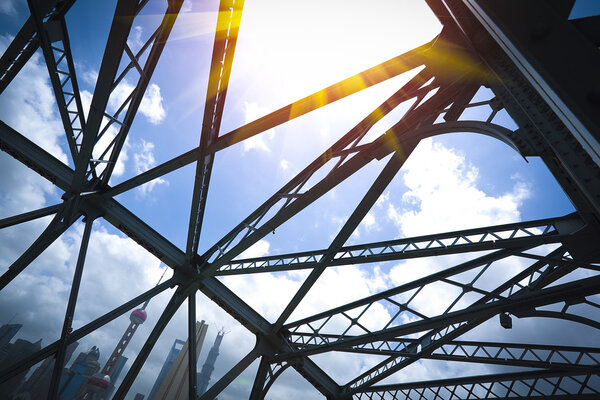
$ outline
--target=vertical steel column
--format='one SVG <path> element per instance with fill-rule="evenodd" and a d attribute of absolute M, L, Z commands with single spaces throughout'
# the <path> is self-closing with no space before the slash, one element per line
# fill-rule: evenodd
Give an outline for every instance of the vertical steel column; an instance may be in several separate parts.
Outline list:
<path fill-rule="evenodd" d="M 76 305 L 81 279 L 94 218 L 87 217 L 85 225 L 75 270 L 66 312 L 60 339 L 58 345 L 55 356 L 55 361 L 49 388 L 48 397 L 49 400 L 56 400 L 58 397 L 59 384 L 62 371 L 65 360 L 65 354 L 67 346 L 68 337 L 72 331 L 72 327 L 73 317 Z"/>
<path fill-rule="evenodd" d="M 196 345 L 197 333 L 198 335 L 196 324 L 196 289 L 188 297 L 188 350 L 188 367 L 189 373 L 188 377 L 189 389 L 189 400 L 197 398 L 197 368 Z"/>

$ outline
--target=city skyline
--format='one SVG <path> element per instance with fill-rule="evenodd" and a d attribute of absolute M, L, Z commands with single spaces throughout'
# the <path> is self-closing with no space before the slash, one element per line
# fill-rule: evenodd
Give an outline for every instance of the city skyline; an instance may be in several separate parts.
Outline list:
<path fill-rule="evenodd" d="M 0 95 L 1 145 L 11 151 L 0 152 L 0 218 L 7 226 L 0 231 L 0 268 L 24 264 L 21 274 L 14 268 L 1 270 L 0 321 L 7 321 L 16 313 L 23 337 L 41 339 L 46 346 L 65 338 L 139 295 L 145 298 L 123 311 L 128 317 L 140 308 L 149 315 L 146 323 L 118 317 L 78 338 L 80 348 L 101 347 L 99 366 L 110 365 L 111 348 L 130 361 L 114 384 L 127 380 L 128 399 L 151 388 L 175 339 L 191 336 L 192 321 L 207 320 L 231 332 L 211 378 L 211 386 L 239 363 L 243 365 L 218 398 L 233 399 L 250 396 L 256 376 L 277 377 L 268 396 L 317 399 L 333 390 L 360 395 L 364 382 L 392 383 L 505 372 L 509 366 L 441 361 L 438 355 L 405 359 L 398 374 L 389 377 L 380 363 L 385 356 L 420 352 L 440 337 L 412 329 L 455 312 L 462 319 L 471 306 L 480 304 L 487 318 L 473 322 L 459 339 L 466 341 L 542 343 L 594 347 L 600 338 L 597 328 L 562 320 L 530 318 L 507 298 L 524 285 L 501 286 L 544 261 L 567 265 L 590 249 L 576 245 L 592 227 L 594 184 L 582 185 L 580 162 L 555 160 L 555 146 L 571 146 L 562 135 L 542 141 L 526 123 L 529 111 L 547 103 L 522 96 L 514 106 L 506 88 L 518 74 L 488 65 L 506 65 L 482 45 L 486 65 L 470 51 L 477 35 L 463 35 L 428 7 L 436 1 L 344 1 L 293 3 L 249 0 L 242 4 L 212 1 L 148 1 L 120 37 L 124 51 L 111 53 L 115 44 L 110 28 L 124 22 L 114 15 L 128 0 L 101 2 L 74 2 L 65 16 L 73 65 L 66 65 L 70 82 L 77 82 L 80 99 L 70 103 L 76 118 L 70 123 L 56 101 L 46 62 L 55 54 L 36 52 Z M 26 2 L 10 0 L 0 6 L 0 53 L 7 49 L 31 13 Z M 373 349 L 344 347 L 346 342 L 388 335 L 405 326 L 396 353 L 377 354 Z M 87 160 L 78 162 L 79 141 L 77 119 L 95 122 L 102 135 Z M 65 227 L 29 266 L 20 257 L 48 225 Z M 550 282 L 549 286 L 596 278 L 595 266 L 582 266 Z M 577 1 L 564 21 L 600 12 L 592 2 Z M 61 44 L 60 19 L 47 21 L 48 39 Z M 11 225 L 12 216 L 38 209 L 46 216 Z M 38 151 L 25 163 L 48 162 L 31 170 L 12 155 Z M 550 111 L 538 113 L 558 127 L 563 121 Z M 34 171 L 65 173 L 48 181 Z M 404 124 L 420 141 L 402 137 Z M 167 172 L 146 182 L 154 167 Z M 144 51 L 147 39 L 153 55 L 131 56 Z M 206 341 L 216 342 L 219 333 L 208 331 Z M 168 39 L 154 41 L 157 26 Z M 496 301 L 506 301 L 507 309 L 492 309 Z M 213 45 L 224 53 L 211 61 Z M 593 320 L 593 312 L 585 309 L 578 315 Z M 208 359 L 207 345 L 197 359 Z M 136 108 L 138 116 L 128 115 L 128 107 Z M 105 107 L 95 107 L 105 93 Z M 517 243 L 532 243 L 531 252 Z M 271 351 L 277 362 L 265 362 Z M 132 364 L 140 373 L 129 377 Z M 28 147 L 25 137 L 41 147 Z M 530 303 L 547 298 L 531 296 Z"/>

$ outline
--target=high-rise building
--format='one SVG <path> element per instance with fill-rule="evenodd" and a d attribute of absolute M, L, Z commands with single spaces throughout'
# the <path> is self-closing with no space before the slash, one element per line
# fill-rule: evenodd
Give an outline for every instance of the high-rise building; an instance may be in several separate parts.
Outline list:
<path fill-rule="evenodd" d="M 132 338 L 138 327 L 145 322 L 147 315 L 145 309 L 149 302 L 148 299 L 141 308 L 134 310 L 130 315 L 130 323 L 119 341 L 101 372 L 89 377 L 82 387 L 81 391 L 81 397 L 87 400 L 96 399 L 101 400 L 108 399 L 114 390 L 116 381 L 125 364 L 128 359 L 122 355 Z"/>
<path fill-rule="evenodd" d="M 47 396 L 55 362 L 55 358 L 51 356 L 46 359 L 41 364 L 24 383 L 19 389 L 18 392 L 17 398 L 30 399 L 34 400 L 37 399 L 43 399 Z M 73 354 L 78 345 L 78 342 L 73 342 L 67 346 L 65 360 L 69 360 Z"/>
<path fill-rule="evenodd" d="M 198 374 L 198 387 L 197 394 L 202 395 L 206 390 L 210 381 L 210 378 L 215 366 L 215 362 L 219 354 L 219 348 L 225 333 L 223 329 L 217 333 L 214 343 L 208 354 L 207 358 L 201 370 Z"/>
<path fill-rule="evenodd" d="M 117 380 L 120 374 L 128 360 L 128 358 L 122 355 L 121 355 L 115 364 L 109 376 L 110 378 L 110 385 L 105 394 L 105 399 L 110 399 L 113 391 L 114 391 Z"/>
<path fill-rule="evenodd" d="M 188 355 L 189 351 L 188 340 L 183 346 L 176 358 L 173 364 L 159 388 L 154 396 L 153 400 L 188 400 L 189 390 L 188 380 L 189 372 Z M 202 322 L 196 322 L 196 358 L 198 357 L 209 325 Z"/>
<path fill-rule="evenodd" d="M 71 366 L 62 376 L 59 387 L 59 399 L 64 400 L 72 400 L 80 393 L 82 388 L 89 378 L 96 374 L 100 369 L 100 365 L 98 361 L 100 355 L 99 350 L 95 345 L 89 351 L 80 353 Z"/>
<path fill-rule="evenodd" d="M 1 327 L 0 328 L 0 348 L 1 348 L 8 344 L 19 330 L 22 326 L 22 324 L 6 324 Z"/>
<path fill-rule="evenodd" d="M 176 338 L 169 352 L 157 377 L 148 397 L 148 400 L 153 400 L 154 396 L 158 390 L 175 361 L 185 342 Z"/>
<path fill-rule="evenodd" d="M 9 366 L 41 349 L 41 339 L 34 343 L 22 339 L 18 339 L 13 343 L 4 344 L 2 354 L 0 354 L 0 365 L 5 366 Z M 15 391 L 22 383 L 28 371 L 27 369 L 0 385 L 0 399 L 11 398 Z"/>
<path fill-rule="evenodd" d="M 139 326 L 144 323 L 147 317 L 146 308 L 151 299 L 147 299 L 141 308 L 134 310 L 130 315 L 130 323 L 109 358 L 102 371 L 93 377 L 89 378 L 82 390 L 85 395 L 86 400 L 98 399 L 99 400 L 109 399 L 115 387 L 116 382 L 128 359 L 122 355 Z M 159 280 L 158 285 L 164 275 L 164 271 L 162 276 Z"/>

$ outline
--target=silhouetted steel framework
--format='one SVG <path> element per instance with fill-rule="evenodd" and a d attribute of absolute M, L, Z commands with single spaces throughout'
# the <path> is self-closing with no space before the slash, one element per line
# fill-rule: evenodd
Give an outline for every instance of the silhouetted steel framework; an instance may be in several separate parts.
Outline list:
<path fill-rule="evenodd" d="M 178 287 L 114 396 L 122 400 L 171 317 L 187 298 L 191 333 L 195 323 L 195 293 L 201 291 L 257 336 L 256 346 L 200 398 L 211 400 L 255 360 L 261 359 L 250 398 L 263 398 L 278 376 L 288 367 L 294 368 L 328 399 L 453 399 L 506 398 L 597 399 L 600 395 L 600 348 L 464 341 L 457 338 L 498 314 L 507 327 L 511 316 L 562 318 L 600 329 L 596 294 L 600 293 L 599 259 L 600 173 L 600 17 L 568 21 L 573 0 L 426 0 L 444 27 L 433 41 L 333 85 L 225 134 L 219 131 L 244 0 L 221 0 L 199 146 L 138 176 L 112 187 L 107 184 L 141 101 L 182 4 L 182 0 L 169 0 L 161 24 L 135 55 L 126 43 L 133 21 L 147 0 L 118 0 L 89 113 L 84 119 L 64 16 L 75 1 L 29 1 L 31 16 L 0 59 L 0 91 L 6 87 L 38 48 L 42 48 L 75 168 L 70 168 L 2 122 L 0 126 L 0 148 L 55 184 L 64 194 L 62 203 L 0 220 L 0 229 L 53 214 L 49 226 L 0 278 L 0 288 L 4 288 L 73 223 L 83 217 L 85 227 L 61 337 L 32 356 L 0 372 L 0 383 L 53 354 L 57 358 L 49 397 L 54 400 L 67 346 L 174 285 Z M 448 132 L 476 132 L 502 140 L 524 156 L 540 156 L 577 209 L 575 214 L 548 219 L 351 246 L 343 246 L 421 139 Z M 424 66 L 416 75 L 203 254 L 197 253 L 214 158 L 220 151 L 302 115 L 402 73 Z M 92 224 L 96 218 L 103 218 L 174 269 L 174 277 L 73 332 L 71 325 Z M 487 253 L 420 279 L 298 321 L 288 321 L 292 312 L 327 267 L 480 251 Z M 240 254 L 370 162 L 392 156 L 328 247 L 313 251 L 240 260 Z M 115 200 L 115 196 L 191 163 L 197 165 L 186 249 L 179 249 Z M 311 272 L 275 323 L 269 322 L 216 279 L 221 275 L 293 270 L 303 268 Z M 527 371 L 386 385 L 376 384 L 422 358 L 521 367 Z M 331 351 L 383 355 L 385 359 L 349 382 L 335 382 L 307 356 Z M 420 291 L 441 282 L 459 289 L 444 311 L 425 316 L 412 303 Z M 530 266 L 491 289 L 481 276 L 511 256 L 531 261 Z M 399 104 L 414 101 L 402 118 L 380 137 L 370 142 L 365 137 L 370 128 Z M 114 115 L 106 111 L 111 92 L 125 76 L 137 78 L 137 85 Z M 376 324 L 363 322 L 375 304 L 384 305 L 392 317 Z M 458 119 L 466 108 L 489 105 L 490 115 L 479 120 Z M 97 159 L 91 154 L 110 125 L 119 132 Z M 494 123 L 496 114 L 504 109 L 519 126 L 514 130 Z M 473 102 L 473 95 L 483 86 L 495 93 L 489 101 Z M 190 350 L 190 392 L 196 393 L 196 360 Z M 325 177 L 309 188 L 306 181 L 322 170 Z M 582 279 L 568 277 L 583 269 L 590 277 Z M 539 255 L 542 244 L 554 244 L 553 250 Z"/>

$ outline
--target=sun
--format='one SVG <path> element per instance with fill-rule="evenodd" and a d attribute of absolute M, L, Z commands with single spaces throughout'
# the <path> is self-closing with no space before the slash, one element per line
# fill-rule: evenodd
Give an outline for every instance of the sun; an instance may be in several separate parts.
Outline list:
<path fill-rule="evenodd" d="M 375 0 L 367 2 L 354 0 L 310 0 L 299 2 L 293 1 L 247 0 L 244 5 L 230 83 L 230 87 L 244 83 L 246 102 L 255 102 L 268 111 L 274 110 L 405 52 L 433 39 L 441 29 L 441 25 L 423 0 Z"/>

